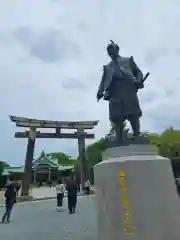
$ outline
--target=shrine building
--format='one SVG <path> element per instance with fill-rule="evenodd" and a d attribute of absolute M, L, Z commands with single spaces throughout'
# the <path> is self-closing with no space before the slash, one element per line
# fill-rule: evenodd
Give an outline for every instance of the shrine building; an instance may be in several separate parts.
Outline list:
<path fill-rule="evenodd" d="M 37 159 L 33 160 L 32 169 L 32 183 L 35 184 L 41 182 L 57 182 L 58 178 L 64 177 L 73 176 L 72 175 L 74 171 L 74 165 L 62 165 L 58 164 L 58 160 L 48 155 L 43 151 Z M 21 181 L 23 177 L 24 173 L 24 166 L 19 166 L 21 167 L 5 167 L 3 172 L 2 175 L 6 180 L 7 182 L 10 177 L 13 177 L 13 180 L 17 181 Z"/>

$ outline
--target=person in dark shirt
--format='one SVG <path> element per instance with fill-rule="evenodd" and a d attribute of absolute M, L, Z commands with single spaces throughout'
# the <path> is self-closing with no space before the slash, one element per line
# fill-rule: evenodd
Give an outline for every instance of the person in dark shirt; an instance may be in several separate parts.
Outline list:
<path fill-rule="evenodd" d="M 71 214 L 75 213 L 76 206 L 77 202 L 77 194 L 78 190 L 77 186 L 76 181 L 75 181 L 71 179 L 70 178 L 67 184 L 68 200 L 68 207 L 69 211 Z"/>
<path fill-rule="evenodd" d="M 4 214 L 2 218 L 2 221 L 4 224 L 5 220 L 8 224 L 10 222 L 10 218 L 12 210 L 13 207 L 16 202 L 16 192 L 12 185 L 9 185 L 9 187 L 8 185 L 4 195 L 5 197 L 5 205 L 6 209 Z"/>

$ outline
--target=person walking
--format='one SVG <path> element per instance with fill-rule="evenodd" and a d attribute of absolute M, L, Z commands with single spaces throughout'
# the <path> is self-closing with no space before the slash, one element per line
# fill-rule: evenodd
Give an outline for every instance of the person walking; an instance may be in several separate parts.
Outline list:
<path fill-rule="evenodd" d="M 90 191 L 90 181 L 87 179 L 84 184 L 84 190 L 86 195 L 89 195 Z"/>
<path fill-rule="evenodd" d="M 62 181 L 63 180 L 59 180 L 57 185 L 56 186 L 57 203 L 57 205 L 56 209 L 59 211 L 63 209 L 63 202 L 64 194 L 66 190 L 65 186 Z"/>
<path fill-rule="evenodd" d="M 16 192 L 17 198 L 19 196 L 19 192 L 21 188 L 21 185 L 18 181 L 15 185 Z"/>
<path fill-rule="evenodd" d="M 76 180 L 77 188 L 78 192 L 80 193 L 81 190 L 80 185 L 80 180 Z"/>
<path fill-rule="evenodd" d="M 77 203 L 77 196 L 78 188 L 76 183 L 77 182 L 72 179 L 69 179 L 68 183 L 67 184 L 68 201 L 68 205 L 69 213 L 71 214 L 75 213 L 75 211 Z"/>
<path fill-rule="evenodd" d="M 47 183 L 48 184 L 51 189 L 52 187 L 52 181 L 49 180 Z"/>
<path fill-rule="evenodd" d="M 5 196 L 5 212 L 2 218 L 2 223 L 5 223 L 5 220 L 8 224 L 10 221 L 11 213 L 14 205 L 16 202 L 16 192 L 14 188 L 13 189 L 13 185 L 8 185 L 10 186 L 7 186 L 4 196 Z"/>

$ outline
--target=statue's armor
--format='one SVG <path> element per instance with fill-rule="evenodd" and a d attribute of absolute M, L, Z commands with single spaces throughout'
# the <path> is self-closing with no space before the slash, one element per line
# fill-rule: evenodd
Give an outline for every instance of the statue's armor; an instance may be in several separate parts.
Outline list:
<path fill-rule="evenodd" d="M 112 61 L 107 65 L 114 65 L 114 72 L 113 76 L 116 77 L 120 78 L 123 77 L 123 72 L 126 75 L 130 77 L 134 77 L 132 70 L 131 63 L 132 58 L 119 57 L 117 60 L 117 62 Z"/>
<path fill-rule="evenodd" d="M 139 104 L 139 101 L 137 95 L 137 83 L 142 81 L 142 74 L 141 72 L 134 62 L 132 57 L 128 58 L 119 57 L 116 61 L 112 60 L 108 65 L 104 66 L 104 71 L 102 81 L 99 88 L 99 91 L 103 91 L 105 94 L 105 99 L 109 101 L 109 116 L 110 120 L 114 122 L 123 119 L 128 119 L 130 115 L 134 115 L 140 117 L 142 114 Z"/>

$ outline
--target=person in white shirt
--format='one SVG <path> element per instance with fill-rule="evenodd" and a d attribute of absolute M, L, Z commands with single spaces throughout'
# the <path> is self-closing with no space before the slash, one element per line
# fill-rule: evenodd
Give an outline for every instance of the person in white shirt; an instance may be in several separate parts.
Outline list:
<path fill-rule="evenodd" d="M 90 181 L 87 179 L 84 184 L 84 189 L 86 194 L 89 195 L 90 189 Z"/>
<path fill-rule="evenodd" d="M 56 186 L 57 203 L 57 210 L 60 211 L 63 207 L 63 200 L 66 189 L 64 183 L 63 185 L 62 180 L 59 180 L 57 185 Z"/>

